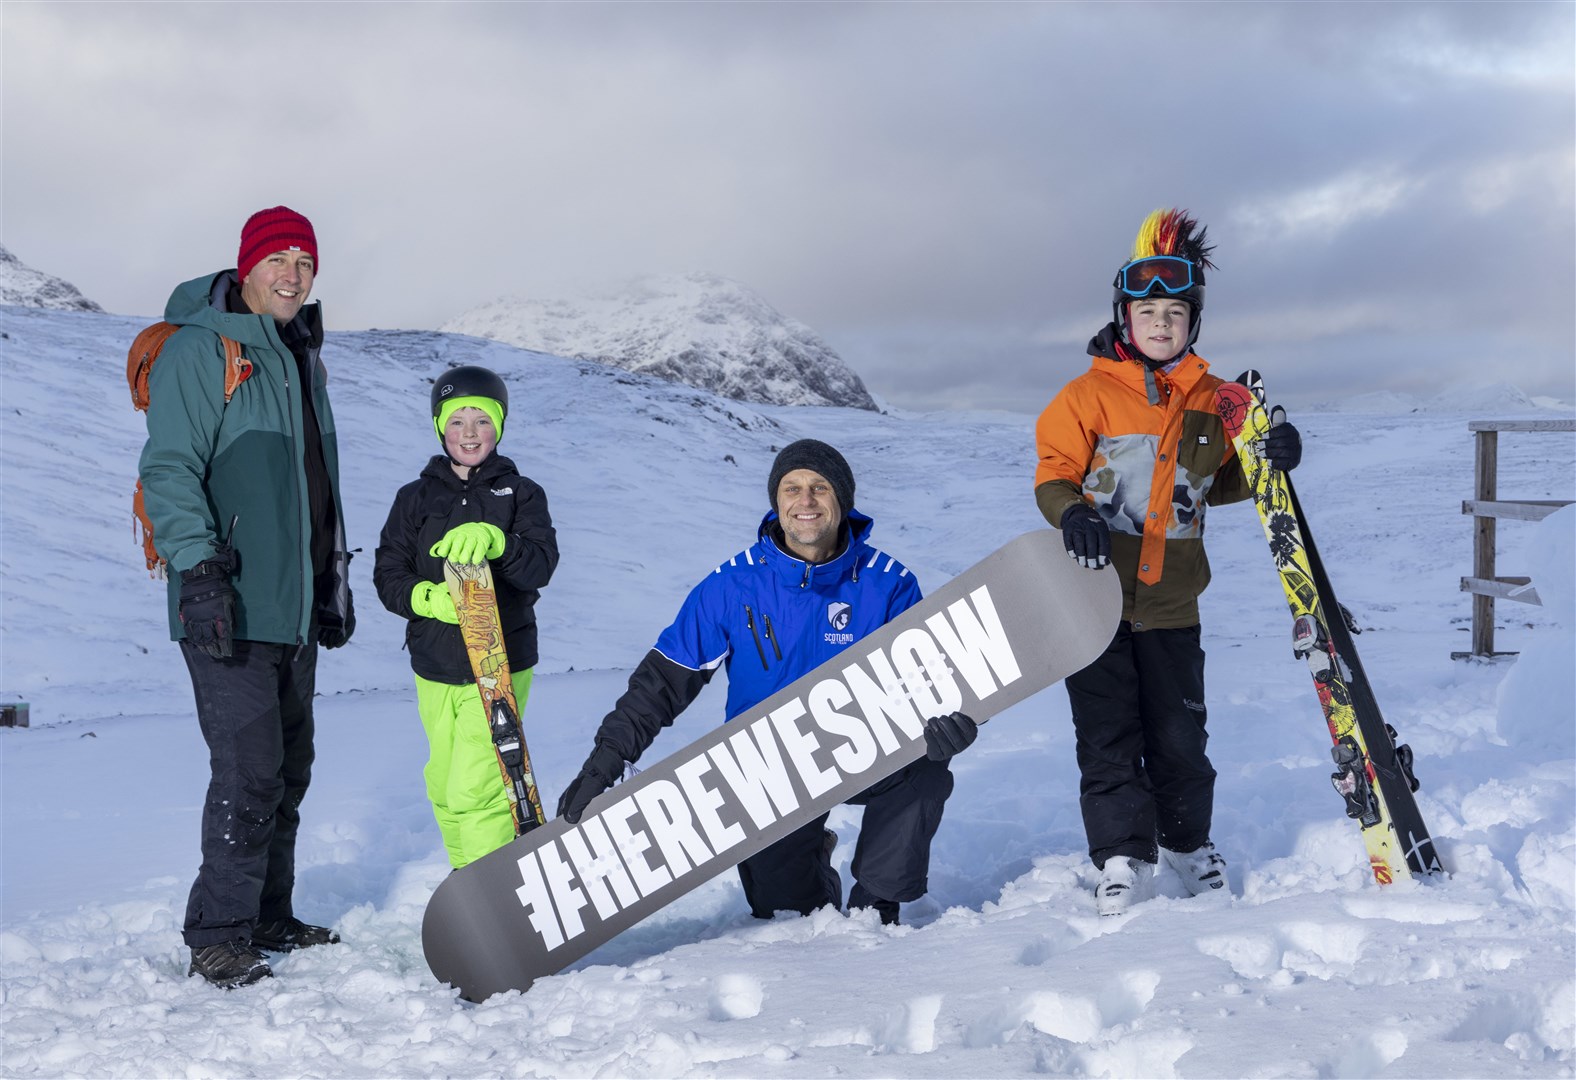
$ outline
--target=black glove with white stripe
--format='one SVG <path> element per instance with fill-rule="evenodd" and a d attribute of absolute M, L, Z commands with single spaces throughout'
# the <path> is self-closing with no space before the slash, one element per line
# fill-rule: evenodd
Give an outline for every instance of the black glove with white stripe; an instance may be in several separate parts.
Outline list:
<path fill-rule="evenodd" d="M 1302 457 L 1302 443 L 1299 430 L 1287 420 L 1284 408 L 1277 406 L 1271 411 L 1271 425 L 1262 440 L 1264 458 L 1271 468 L 1283 472 L 1288 472 L 1297 467 Z"/>
<path fill-rule="evenodd" d="M 1071 504 L 1062 514 L 1060 525 L 1066 549 L 1071 557 L 1087 568 L 1100 569 L 1106 565 L 1110 556 L 1110 534 L 1108 525 L 1094 508 L 1085 502 Z"/>

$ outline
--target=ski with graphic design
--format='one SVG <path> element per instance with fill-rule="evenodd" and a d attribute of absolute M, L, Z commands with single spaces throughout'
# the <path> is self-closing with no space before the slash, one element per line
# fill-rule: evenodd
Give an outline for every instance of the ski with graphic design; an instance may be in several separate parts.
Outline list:
<path fill-rule="evenodd" d="M 480 696 L 507 793 L 517 836 L 546 823 L 519 719 L 495 590 L 489 563 L 461 564 L 445 560 L 445 575 Z"/>
<path fill-rule="evenodd" d="M 423 950 L 434 975 L 474 1002 L 509 989 L 524 991 L 727 869 L 926 754 L 923 724 L 927 718 L 959 710 L 980 722 L 1082 668 L 1101 655 L 1120 623 L 1121 589 L 1114 569 L 1086 570 L 1067 557 L 1059 533 L 1045 528 L 1019 537 L 825 663 L 745 712 L 593 799 L 577 826 L 558 818 L 445 877 L 428 903 L 422 927 Z"/>
<path fill-rule="evenodd" d="M 1289 476 L 1269 467 L 1262 454 L 1262 437 L 1279 418 L 1267 410 L 1261 377 L 1252 370 L 1218 389 L 1217 406 L 1247 476 L 1293 618 L 1293 654 L 1308 663 L 1332 740 L 1333 784 L 1345 803 L 1347 815 L 1358 822 L 1375 879 L 1381 885 L 1407 878 L 1444 872 L 1414 796 L 1417 789 L 1410 746 L 1396 744 L 1396 731 L 1385 722 L 1357 654 L 1352 636 L 1357 629 L 1335 596 Z"/>

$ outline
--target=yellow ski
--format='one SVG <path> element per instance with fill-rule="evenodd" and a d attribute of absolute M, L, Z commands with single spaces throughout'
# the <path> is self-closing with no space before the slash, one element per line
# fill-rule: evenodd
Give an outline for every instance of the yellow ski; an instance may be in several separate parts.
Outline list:
<path fill-rule="evenodd" d="M 1443 870 L 1412 793 L 1417 789 L 1409 746 L 1395 744 L 1395 731 L 1384 721 L 1358 658 L 1349 628 L 1331 587 L 1288 476 L 1269 467 L 1262 455 L 1262 439 L 1272 424 L 1258 373 L 1251 371 L 1219 388 L 1218 407 L 1250 484 L 1293 620 L 1293 652 L 1308 664 L 1333 743 L 1332 756 L 1337 768 L 1331 781 L 1345 801 L 1347 815 L 1358 821 L 1374 878 L 1381 885 Z"/>
<path fill-rule="evenodd" d="M 520 722 L 490 567 L 488 563 L 460 564 L 445 560 L 445 577 L 459 617 L 459 624 L 484 709 L 508 795 L 517 836 L 546 822 Z"/>

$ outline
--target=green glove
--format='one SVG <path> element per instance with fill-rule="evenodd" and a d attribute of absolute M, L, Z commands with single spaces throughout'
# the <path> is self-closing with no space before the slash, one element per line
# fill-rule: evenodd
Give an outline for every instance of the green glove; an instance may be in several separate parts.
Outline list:
<path fill-rule="evenodd" d="M 430 550 L 431 556 L 447 559 L 458 564 L 475 564 L 501 556 L 504 552 L 506 539 L 503 531 L 487 522 L 461 524 L 448 531 Z"/>
<path fill-rule="evenodd" d="M 416 615 L 425 618 L 431 618 L 457 626 L 459 620 L 453 599 L 445 584 L 428 581 L 420 581 L 414 587 L 410 596 L 412 608 Z"/>

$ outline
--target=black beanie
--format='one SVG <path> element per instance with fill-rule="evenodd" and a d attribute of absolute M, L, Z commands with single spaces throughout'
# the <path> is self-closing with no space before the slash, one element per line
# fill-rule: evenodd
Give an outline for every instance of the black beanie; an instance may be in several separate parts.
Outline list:
<path fill-rule="evenodd" d="M 838 451 L 826 443 L 812 439 L 802 439 L 788 445 L 779 452 L 771 468 L 768 483 L 768 503 L 775 511 L 778 487 L 784 475 L 799 469 L 808 469 L 822 476 L 830 483 L 839 503 L 839 508 L 845 516 L 854 505 L 855 481 L 848 463 Z"/>

